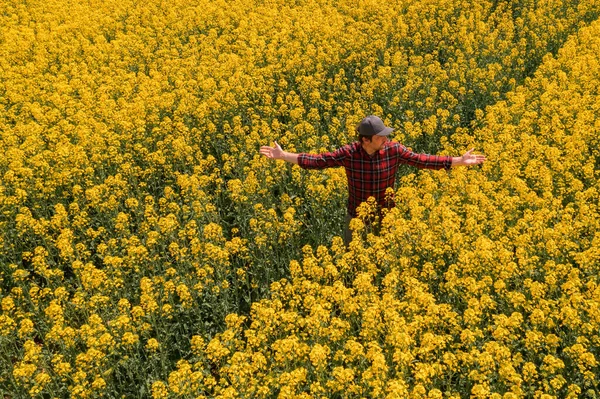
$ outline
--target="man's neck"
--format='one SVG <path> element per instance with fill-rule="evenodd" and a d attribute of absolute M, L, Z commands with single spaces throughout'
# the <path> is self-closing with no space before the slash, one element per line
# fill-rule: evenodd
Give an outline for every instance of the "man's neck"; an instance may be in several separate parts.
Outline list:
<path fill-rule="evenodd" d="M 375 154 L 376 150 L 369 145 L 367 145 L 363 142 L 364 143 L 361 143 L 362 148 L 364 149 L 367 154 L 371 156 Z M 371 144 L 370 142 L 369 144 Z"/>

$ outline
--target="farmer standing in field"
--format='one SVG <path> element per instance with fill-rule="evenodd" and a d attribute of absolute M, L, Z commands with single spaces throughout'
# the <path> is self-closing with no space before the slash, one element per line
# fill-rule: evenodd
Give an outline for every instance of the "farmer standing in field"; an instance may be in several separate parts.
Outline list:
<path fill-rule="evenodd" d="M 455 166 L 469 166 L 481 164 L 486 160 L 485 156 L 472 154 L 473 148 L 460 157 L 419 154 L 412 152 L 398 142 L 391 141 L 388 137 L 393 129 L 386 126 L 380 118 L 373 114 L 364 118 L 357 127 L 357 141 L 342 147 L 333 152 L 319 154 L 295 153 L 285 152 L 276 141 L 274 147 L 264 146 L 260 147 L 260 153 L 271 159 L 279 159 L 296 164 L 305 169 L 322 169 L 332 167 L 343 166 L 346 171 L 349 193 L 343 240 L 347 246 L 352 237 L 349 225 L 351 219 L 357 216 L 356 208 L 370 197 L 374 197 L 380 207 L 389 209 L 395 205 L 392 197 L 386 195 L 386 190 L 394 187 L 396 174 L 400 164 L 406 164 L 425 169 L 448 169 Z"/>

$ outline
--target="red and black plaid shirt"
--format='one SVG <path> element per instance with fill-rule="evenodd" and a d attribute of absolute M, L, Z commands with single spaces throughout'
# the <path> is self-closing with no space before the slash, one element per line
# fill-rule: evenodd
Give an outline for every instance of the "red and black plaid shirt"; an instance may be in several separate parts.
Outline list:
<path fill-rule="evenodd" d="M 414 153 L 399 143 L 390 141 L 386 143 L 384 148 L 370 155 L 364 150 L 359 142 L 346 145 L 333 152 L 325 153 L 316 155 L 304 153 L 300 153 L 298 157 L 298 165 L 305 169 L 322 169 L 332 167 L 341 166 L 345 168 L 348 181 L 349 194 L 348 203 L 348 212 L 352 217 L 356 217 L 356 208 L 372 195 L 381 207 L 389 208 L 394 206 L 393 198 L 386 198 L 386 189 L 394 187 L 396 173 L 400 164 L 407 164 L 418 168 L 431 169 L 450 169 L 452 162 L 452 157 Z"/>

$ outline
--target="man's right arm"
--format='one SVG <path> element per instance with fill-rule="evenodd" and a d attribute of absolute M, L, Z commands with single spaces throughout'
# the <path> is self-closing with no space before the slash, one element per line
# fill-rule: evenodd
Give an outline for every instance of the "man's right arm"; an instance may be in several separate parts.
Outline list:
<path fill-rule="evenodd" d="M 305 169 L 322 169 L 339 166 L 344 166 L 344 160 L 348 154 L 347 146 L 341 148 L 333 152 L 329 152 L 320 154 L 313 154 L 301 153 L 297 154 L 283 151 L 279 145 L 275 142 L 275 147 L 262 146 L 259 152 L 269 158 L 285 160 L 285 161 L 296 164 Z"/>

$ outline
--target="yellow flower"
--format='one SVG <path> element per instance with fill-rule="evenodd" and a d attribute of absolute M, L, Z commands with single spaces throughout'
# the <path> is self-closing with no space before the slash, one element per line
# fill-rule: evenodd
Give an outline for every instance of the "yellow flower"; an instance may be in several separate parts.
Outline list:
<path fill-rule="evenodd" d="M 60 376 L 66 377 L 65 376 L 69 375 L 72 369 L 71 364 L 68 362 L 64 362 L 64 356 L 62 355 L 55 355 L 52 360 L 53 368 L 56 373 Z"/>
<path fill-rule="evenodd" d="M 34 332 L 34 323 L 29 319 L 24 319 L 20 321 L 19 336 L 22 338 L 26 337 L 30 335 Z"/>
<path fill-rule="evenodd" d="M 342 391 L 350 384 L 351 384 L 355 377 L 355 373 L 353 369 L 338 366 L 333 368 L 332 374 L 333 380 L 328 381 L 326 384 L 328 388 L 334 392 Z"/>
<path fill-rule="evenodd" d="M 105 380 L 101 377 L 96 377 L 98 378 L 95 378 L 91 385 L 92 388 L 97 391 L 102 390 L 105 388 L 106 388 L 106 384 Z"/>
<path fill-rule="evenodd" d="M 152 393 L 153 399 L 162 399 L 167 398 L 168 394 L 168 390 L 166 385 L 161 381 L 155 381 L 152 385 Z"/>
<path fill-rule="evenodd" d="M 17 366 L 13 368 L 13 373 L 14 378 L 23 382 L 28 381 L 32 377 L 36 370 L 37 366 L 33 364 L 27 363 L 22 363 Z"/>
<path fill-rule="evenodd" d="M 131 346 L 135 344 L 139 341 L 139 336 L 136 334 L 129 332 L 125 332 L 123 335 L 122 339 L 122 343 L 126 346 Z"/>
<path fill-rule="evenodd" d="M 2 299 L 1 304 L 3 312 L 8 313 L 14 310 L 15 308 L 14 301 L 12 297 L 11 296 L 7 296 L 3 298 Z"/>
<path fill-rule="evenodd" d="M 16 325 L 15 321 L 11 318 L 5 315 L 0 315 L 0 335 L 7 336 L 12 333 L 12 332 L 16 326 Z"/>
<path fill-rule="evenodd" d="M 226 347 L 222 345 L 221 341 L 217 338 L 213 338 L 208 344 L 206 348 L 206 355 L 209 360 L 216 361 L 228 355 L 230 352 Z"/>
<path fill-rule="evenodd" d="M 323 346 L 319 344 L 315 344 L 311 350 L 309 356 L 311 362 L 315 368 L 319 369 L 323 369 L 327 365 L 328 357 L 331 351 L 327 345 Z"/>
<path fill-rule="evenodd" d="M 154 352 L 158 350 L 160 346 L 159 342 L 154 338 L 151 338 L 147 341 L 146 346 L 146 350 L 151 351 L 149 352 Z"/>

